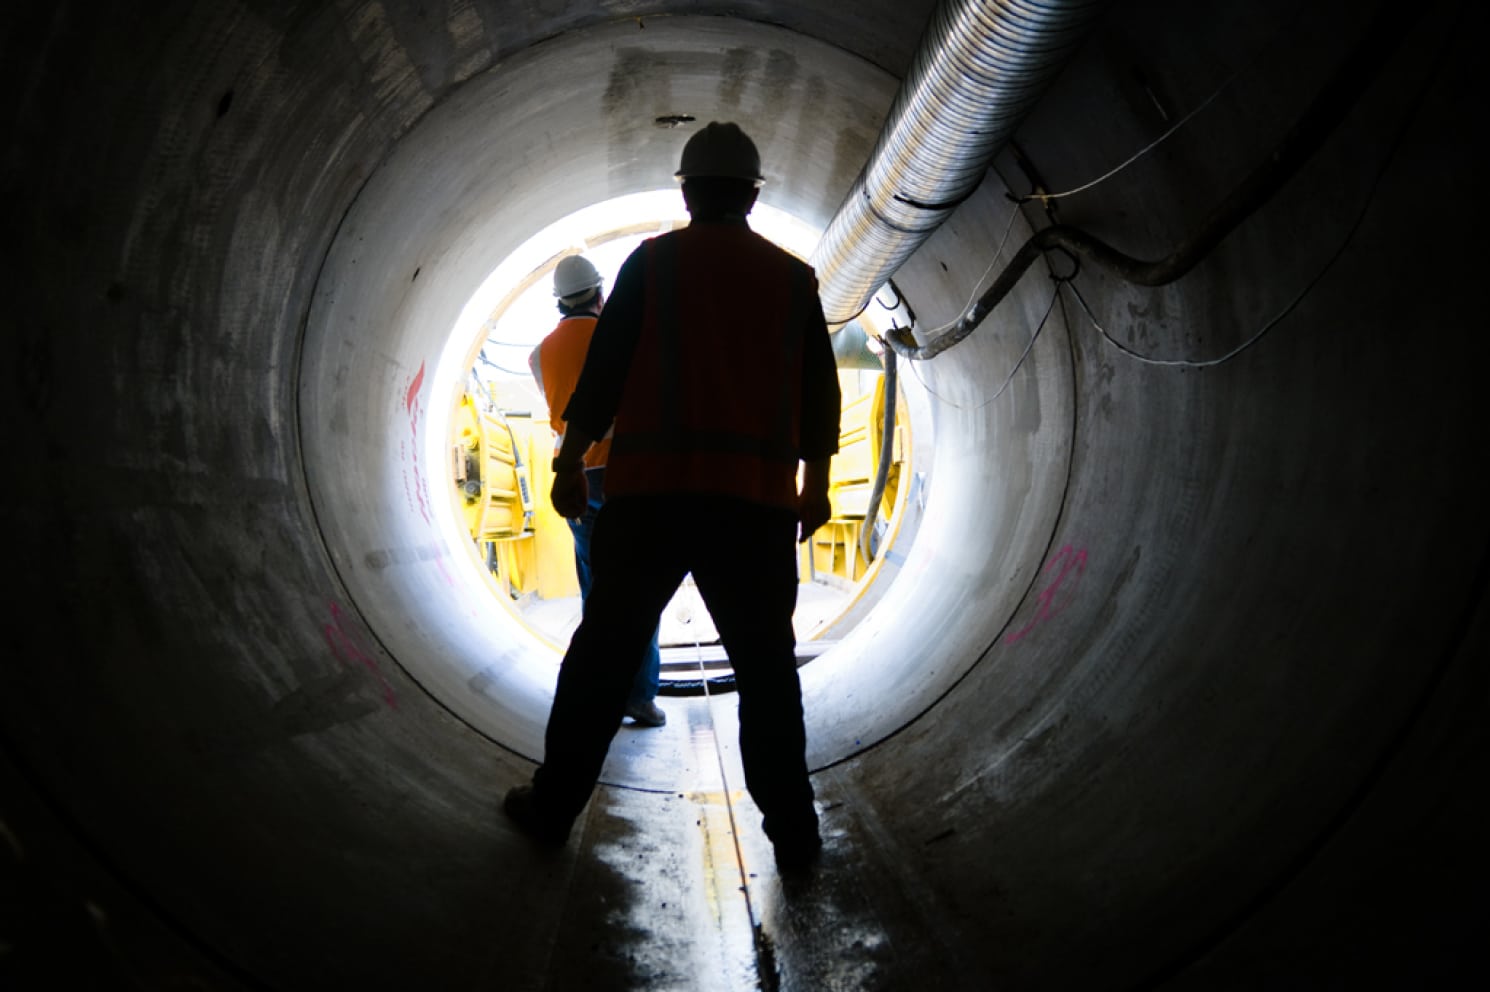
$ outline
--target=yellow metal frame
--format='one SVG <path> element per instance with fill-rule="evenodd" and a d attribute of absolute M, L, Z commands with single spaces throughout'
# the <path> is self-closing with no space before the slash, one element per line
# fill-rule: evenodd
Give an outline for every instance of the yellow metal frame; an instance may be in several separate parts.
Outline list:
<path fill-rule="evenodd" d="M 883 420 L 884 376 L 879 376 L 874 387 L 846 400 L 841 413 L 839 451 L 831 462 L 829 498 L 833 512 L 828 523 L 817 531 L 802 552 L 801 572 L 806 577 L 849 586 L 862 582 L 874 564 L 866 560 L 860 548 L 862 528 L 867 515 L 881 445 L 879 428 Z M 892 465 L 881 500 L 880 512 L 886 519 L 896 520 L 900 472 L 905 448 L 903 418 L 897 417 Z"/>
<path fill-rule="evenodd" d="M 572 541 L 567 522 L 554 511 L 548 497 L 552 482 L 551 456 L 555 439 L 546 417 L 503 416 L 490 401 L 466 392 L 459 399 L 452 445 L 452 475 L 472 540 L 511 601 L 530 595 L 549 601 L 579 596 Z M 831 520 L 800 548 L 802 581 L 820 581 L 855 590 L 857 600 L 879 569 L 883 558 L 867 562 L 859 546 L 878 460 L 885 394 L 883 376 L 877 376 L 873 388 L 860 388 L 857 370 L 839 374 L 846 398 L 840 421 L 840 449 L 830 465 Z M 898 528 L 906 492 L 900 482 L 907 442 L 904 417 L 897 417 L 892 466 L 878 512 Z"/>

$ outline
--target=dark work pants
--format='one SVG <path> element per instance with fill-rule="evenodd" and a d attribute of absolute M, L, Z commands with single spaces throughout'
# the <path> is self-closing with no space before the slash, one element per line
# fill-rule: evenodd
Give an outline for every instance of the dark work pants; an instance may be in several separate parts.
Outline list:
<path fill-rule="evenodd" d="M 611 741 L 618 728 L 631 684 L 662 611 L 690 571 L 733 666 L 738 697 L 741 753 L 747 788 L 765 817 L 764 830 L 773 841 L 817 834 L 817 822 L 805 759 L 805 736 L 792 621 L 797 589 L 795 514 L 724 497 L 670 495 L 609 498 L 598 512 L 592 547 L 593 584 L 563 661 L 546 732 L 544 762 L 535 776 L 536 799 L 555 817 L 572 818 L 582 810 L 597 781 Z"/>
<path fill-rule="evenodd" d="M 573 538 L 577 579 L 580 589 L 582 602 L 588 598 L 592 583 L 591 552 L 592 537 L 599 509 L 604 504 L 604 467 L 585 469 L 588 492 L 588 503 L 582 518 L 567 520 Z M 646 650 L 643 663 L 639 668 L 629 696 L 628 705 L 644 706 L 657 696 L 660 686 L 660 630 L 654 629 L 653 636 Z"/>

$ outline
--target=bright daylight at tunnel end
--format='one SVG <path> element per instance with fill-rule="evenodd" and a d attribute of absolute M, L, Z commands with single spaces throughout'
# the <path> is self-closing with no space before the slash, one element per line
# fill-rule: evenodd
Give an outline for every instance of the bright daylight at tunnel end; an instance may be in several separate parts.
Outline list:
<path fill-rule="evenodd" d="M 547 499 L 559 433 L 550 425 L 547 401 L 536 377 L 535 349 L 555 324 L 556 270 L 566 257 L 598 265 L 599 290 L 609 287 L 621 263 L 644 239 L 688 223 L 677 190 L 662 190 L 590 207 L 555 223 L 497 266 L 463 310 L 448 346 L 451 365 L 464 376 L 444 449 L 449 464 L 433 463 L 430 476 L 447 469 L 459 512 L 454 543 L 467 554 L 473 546 L 495 601 L 515 615 L 533 636 L 555 647 L 553 665 L 579 621 L 579 586 L 569 529 Z M 862 615 L 875 600 L 873 583 L 901 528 L 908 497 L 910 424 L 903 399 L 886 414 L 886 390 L 896 386 L 884 373 L 880 326 L 900 308 L 879 302 L 838 333 L 841 395 L 839 455 L 832 466 L 833 517 L 801 550 L 796 618 L 802 664 L 835 645 L 852 621 L 840 622 L 850 607 Z M 671 694 L 731 690 L 734 676 L 703 602 L 689 580 L 663 614 L 661 692 Z M 754 229 L 805 258 L 821 234 L 765 205 L 757 205 L 750 218 Z M 881 454 L 888 431 L 891 449 Z"/>

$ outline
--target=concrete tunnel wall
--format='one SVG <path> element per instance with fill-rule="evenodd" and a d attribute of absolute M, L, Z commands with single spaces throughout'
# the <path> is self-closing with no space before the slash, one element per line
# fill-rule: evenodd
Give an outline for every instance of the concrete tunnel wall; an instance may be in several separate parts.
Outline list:
<path fill-rule="evenodd" d="M 497 797 L 531 770 L 546 689 L 532 653 L 447 580 L 461 568 L 409 494 L 417 377 L 464 298 L 508 246 L 577 205 L 659 185 L 682 138 L 651 123 L 665 112 L 738 119 L 763 142 L 771 203 L 824 223 L 863 162 L 931 4 L 614 5 L 474 4 L 417 12 L 393 5 L 194 4 L 146 15 L 16 8 L 5 15 L 6 75 L 18 99 L 4 175 L 21 256 L 12 263 L 7 511 L 22 581 L 12 592 L 3 693 L 7 839 L 37 867 L 55 847 L 58 885 L 88 884 L 144 906 L 227 980 L 253 986 L 539 984 L 557 918 L 548 870 L 499 819 Z M 1006 392 L 993 396 L 1041 320 L 1056 285 L 1037 267 L 970 341 L 901 375 L 927 406 L 935 432 L 923 521 L 881 608 L 844 645 L 803 669 L 812 753 L 830 843 L 903 899 L 899 958 L 876 975 L 940 975 L 947 987 L 1211 987 L 1269 977 L 1432 974 L 1467 946 L 1485 857 L 1469 831 L 1481 809 L 1467 783 L 1484 770 L 1486 443 L 1473 398 L 1486 349 L 1472 308 L 1480 154 L 1460 137 L 1479 95 L 1467 12 L 1428 4 L 1353 114 L 1300 175 L 1184 279 L 1161 289 L 1135 288 L 1088 264 L 1074 286 L 1114 338 L 1148 357 L 1213 359 L 1288 312 L 1254 347 L 1211 369 L 1144 364 L 1104 342 L 1067 288 Z M 1236 2 L 1209 7 L 1118 2 L 970 199 L 896 278 L 926 328 L 955 317 L 1002 243 L 1014 192 L 1071 189 L 1105 173 L 1219 90 L 1216 100 L 1152 153 L 1049 213 L 1145 258 L 1168 252 L 1270 148 L 1364 26 L 1354 6 Z M 695 787 L 640 753 L 620 756 L 607 778 L 646 788 Z M 1026 205 L 1004 252 L 1054 217 Z"/>

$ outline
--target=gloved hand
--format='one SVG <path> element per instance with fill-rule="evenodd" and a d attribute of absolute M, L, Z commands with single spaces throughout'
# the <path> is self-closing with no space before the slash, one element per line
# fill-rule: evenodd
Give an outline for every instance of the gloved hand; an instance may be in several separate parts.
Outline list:
<path fill-rule="evenodd" d="M 585 514 L 588 502 L 588 485 L 582 463 L 574 466 L 556 469 L 551 489 L 551 502 L 556 512 L 568 519 L 579 519 Z"/>

